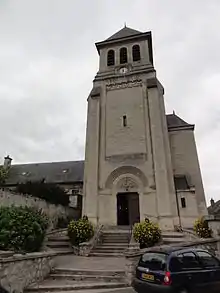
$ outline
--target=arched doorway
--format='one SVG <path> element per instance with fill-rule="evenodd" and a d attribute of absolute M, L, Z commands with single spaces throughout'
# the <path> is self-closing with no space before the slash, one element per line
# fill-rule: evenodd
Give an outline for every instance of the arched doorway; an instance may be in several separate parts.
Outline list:
<path fill-rule="evenodd" d="M 138 222 L 140 222 L 140 218 L 139 199 L 139 194 L 136 192 L 121 192 L 117 193 L 117 225 L 122 226 L 129 226 L 134 224 Z"/>

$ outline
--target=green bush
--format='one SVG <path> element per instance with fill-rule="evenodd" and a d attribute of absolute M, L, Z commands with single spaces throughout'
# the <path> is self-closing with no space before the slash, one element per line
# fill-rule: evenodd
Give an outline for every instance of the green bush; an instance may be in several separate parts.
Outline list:
<path fill-rule="evenodd" d="M 209 228 L 208 223 L 208 222 L 201 218 L 197 220 L 196 221 L 194 225 L 194 230 L 197 235 L 202 238 L 208 238 L 212 237 L 212 230 Z"/>
<path fill-rule="evenodd" d="M 0 250 L 11 250 L 19 252 L 32 252 L 39 251 L 42 245 L 45 236 L 48 223 L 48 219 L 41 211 L 34 208 L 26 207 L 18 207 L 13 206 L 9 207 L 0 207 Z"/>
<path fill-rule="evenodd" d="M 140 248 L 145 248 L 153 246 L 160 241 L 161 237 L 161 230 L 160 230 L 158 225 L 153 223 L 148 219 L 146 217 L 145 221 L 138 223 L 137 223 L 134 225 L 133 234 L 135 240 L 140 244 Z"/>
<path fill-rule="evenodd" d="M 69 196 L 65 191 L 64 189 L 57 185 L 52 183 L 38 182 L 33 182 L 29 181 L 24 183 L 18 184 L 16 188 L 16 192 L 23 194 L 28 194 L 35 197 L 42 199 L 43 199 L 48 202 L 54 204 L 59 204 L 64 206 L 68 206 L 69 204 Z"/>
<path fill-rule="evenodd" d="M 4 167 L 5 166 L 0 166 L 0 186 L 4 186 L 5 182 L 8 177 L 9 173 L 9 169 Z"/>
<path fill-rule="evenodd" d="M 68 228 L 68 234 L 72 244 L 75 246 L 77 246 L 81 243 L 88 241 L 93 237 L 94 233 L 94 228 L 91 222 L 90 222 L 86 216 L 84 216 L 84 217 L 78 220 L 73 220 L 69 223 Z"/>

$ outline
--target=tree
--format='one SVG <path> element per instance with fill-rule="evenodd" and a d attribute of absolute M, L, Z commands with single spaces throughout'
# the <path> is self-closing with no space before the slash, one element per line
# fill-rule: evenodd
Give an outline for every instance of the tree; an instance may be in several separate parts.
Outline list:
<path fill-rule="evenodd" d="M 50 203 L 55 204 L 60 204 L 64 206 L 68 206 L 69 204 L 69 196 L 65 191 L 64 189 L 57 185 L 53 183 L 46 183 L 42 181 L 33 182 L 29 181 L 26 181 L 28 182 L 18 184 L 16 188 L 17 193 L 27 194 L 43 199 Z"/>
<path fill-rule="evenodd" d="M 5 166 L 0 166 L 0 186 L 2 186 L 6 183 L 5 182 L 8 177 L 9 171 L 9 169 L 4 167 Z"/>

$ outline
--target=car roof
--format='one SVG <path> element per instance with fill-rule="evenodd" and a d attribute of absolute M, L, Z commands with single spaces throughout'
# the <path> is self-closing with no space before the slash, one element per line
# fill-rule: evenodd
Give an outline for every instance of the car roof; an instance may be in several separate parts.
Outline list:
<path fill-rule="evenodd" d="M 152 252 L 164 253 L 169 255 L 173 253 L 179 252 L 183 253 L 184 252 L 193 251 L 197 252 L 195 251 L 207 251 L 201 248 L 185 247 L 180 247 L 168 246 L 166 247 L 161 247 L 153 248 L 145 252 L 144 254 Z"/>

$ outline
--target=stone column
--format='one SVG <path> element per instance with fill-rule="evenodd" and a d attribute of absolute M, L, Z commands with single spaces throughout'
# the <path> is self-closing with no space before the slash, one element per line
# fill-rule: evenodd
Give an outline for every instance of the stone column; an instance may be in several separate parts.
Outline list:
<path fill-rule="evenodd" d="M 164 93 L 164 90 L 161 85 L 159 85 L 160 89 L 160 94 L 159 98 L 162 123 L 163 136 L 164 140 L 165 154 L 166 158 L 167 170 L 168 182 L 170 199 L 171 209 L 174 221 L 174 224 L 178 226 L 179 224 L 178 212 L 177 205 L 175 188 L 174 183 L 173 169 L 172 164 L 170 147 L 169 138 L 166 115 L 165 111 L 164 96 L 163 98 Z"/>
<path fill-rule="evenodd" d="M 97 94 L 97 90 L 98 89 L 94 88 L 88 100 L 88 113 L 87 124 L 86 147 L 86 151 L 84 175 L 84 187 L 83 210 L 83 215 L 87 215 L 90 221 L 97 225 L 98 219 L 98 172 L 99 150 L 99 135 L 100 113 L 100 94 L 101 93 Z"/>
<path fill-rule="evenodd" d="M 158 88 L 158 84 L 156 78 L 147 81 L 148 87 L 148 100 L 151 129 L 152 141 L 153 157 L 155 169 L 156 192 L 157 196 L 157 202 L 159 218 L 160 225 L 163 230 L 167 230 L 174 229 L 172 215 L 170 195 L 170 191 L 168 179 L 168 169 L 166 155 L 166 150 L 163 133 L 163 118 L 161 114 L 160 97 L 160 93 Z"/>

